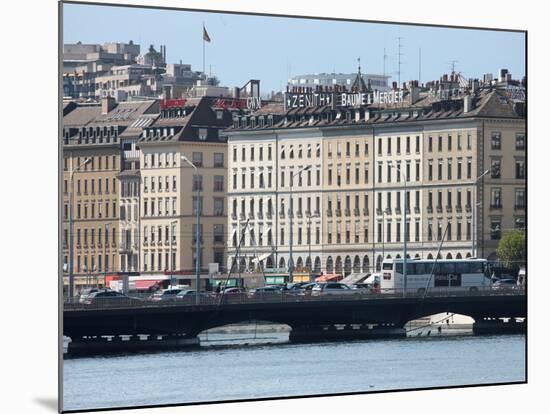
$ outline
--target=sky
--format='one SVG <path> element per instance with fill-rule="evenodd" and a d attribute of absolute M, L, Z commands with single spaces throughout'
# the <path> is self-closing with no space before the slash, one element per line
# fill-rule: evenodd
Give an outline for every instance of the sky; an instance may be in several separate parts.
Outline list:
<path fill-rule="evenodd" d="M 357 72 L 357 58 L 361 59 L 362 73 L 384 74 L 384 47 L 386 52 L 385 74 L 392 76 L 392 80 L 398 81 L 398 38 L 401 38 L 401 82 L 419 78 L 419 49 L 421 49 L 420 82 L 439 79 L 442 74 L 451 72 L 452 61 L 456 61 L 455 70 L 467 77 L 482 78 L 486 72 L 497 76 L 499 68 L 507 68 L 515 80 L 525 75 L 525 34 L 515 32 L 412 26 L 405 25 L 243 15 L 91 5 L 63 4 L 63 43 L 133 42 L 141 45 L 141 53 L 145 53 L 152 43 L 158 52 L 161 44 L 166 45 L 167 63 L 190 63 L 193 70 L 203 70 L 203 51 L 202 28 L 203 22 L 212 41 L 206 44 L 206 71 L 216 75 L 224 86 L 243 86 L 250 79 L 260 79 L 262 93 L 283 90 L 289 77 L 304 74 L 327 72 L 352 73 Z"/>

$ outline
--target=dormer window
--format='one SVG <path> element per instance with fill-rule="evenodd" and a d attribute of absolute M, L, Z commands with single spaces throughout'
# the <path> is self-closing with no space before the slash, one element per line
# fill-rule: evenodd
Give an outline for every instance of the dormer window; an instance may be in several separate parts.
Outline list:
<path fill-rule="evenodd" d="M 143 138 L 146 138 L 147 136 L 147 130 L 143 130 L 143 135 L 142 133 Z"/>
<path fill-rule="evenodd" d="M 233 127 L 235 128 L 239 128 L 239 120 L 238 118 L 234 118 L 233 121 Z"/>
<path fill-rule="evenodd" d="M 259 119 L 259 127 L 263 128 L 264 127 L 264 123 L 265 121 L 263 116 L 260 116 Z"/>
<path fill-rule="evenodd" d="M 223 111 L 219 110 L 217 111 L 216 112 L 216 119 L 219 120 L 223 120 Z"/>
<path fill-rule="evenodd" d="M 271 126 L 269 127 L 273 126 L 273 117 L 274 116 L 270 115 L 268 117 L 268 126 Z"/>
<path fill-rule="evenodd" d="M 163 128 L 163 135 L 165 138 L 168 134 L 168 130 L 167 128 Z"/>
<path fill-rule="evenodd" d="M 207 128 L 199 128 L 198 135 L 200 140 L 206 140 L 207 138 L 207 132 L 208 132 Z"/>
<path fill-rule="evenodd" d="M 173 136 L 174 134 L 174 128 L 172 128 L 174 127 L 170 128 L 170 135 Z"/>

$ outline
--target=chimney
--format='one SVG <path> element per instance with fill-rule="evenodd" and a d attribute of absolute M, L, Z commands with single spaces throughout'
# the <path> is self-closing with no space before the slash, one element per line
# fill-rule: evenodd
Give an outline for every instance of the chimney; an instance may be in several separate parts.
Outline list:
<path fill-rule="evenodd" d="M 114 98 L 110 96 L 106 96 L 101 99 L 101 115 L 105 115 L 109 112 L 116 106 L 116 102 Z"/>
<path fill-rule="evenodd" d="M 393 81 L 392 84 L 392 89 L 396 90 L 397 88 L 397 82 Z"/>
<path fill-rule="evenodd" d="M 411 105 L 415 104 L 419 99 L 420 95 L 420 88 L 418 88 L 418 86 L 413 84 L 413 85 L 410 90 L 411 101 Z"/>
<path fill-rule="evenodd" d="M 365 109 L 364 118 L 365 122 L 368 122 L 370 118 L 370 111 L 369 109 Z"/>
<path fill-rule="evenodd" d="M 470 94 L 466 94 L 464 97 L 464 113 L 467 113 L 471 111 L 472 109 L 472 99 Z"/>

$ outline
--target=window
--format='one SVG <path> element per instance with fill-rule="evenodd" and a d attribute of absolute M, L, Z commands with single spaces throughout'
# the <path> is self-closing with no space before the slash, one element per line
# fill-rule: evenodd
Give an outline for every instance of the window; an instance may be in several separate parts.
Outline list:
<path fill-rule="evenodd" d="M 518 229 L 525 229 L 525 218 L 523 217 L 516 217 L 515 220 L 515 228 Z"/>
<path fill-rule="evenodd" d="M 203 190 L 202 181 L 202 175 L 194 174 L 193 177 L 193 191 Z"/>
<path fill-rule="evenodd" d="M 431 181 L 433 180 L 433 160 L 429 160 L 428 163 L 428 180 Z"/>
<path fill-rule="evenodd" d="M 497 240 L 501 238 L 501 219 L 499 218 L 491 218 L 490 230 L 491 232 L 491 240 Z"/>
<path fill-rule="evenodd" d="M 207 138 L 208 132 L 207 128 L 199 128 L 198 133 L 199 140 L 206 140 Z"/>
<path fill-rule="evenodd" d="M 233 162 L 237 162 L 237 148 L 235 147 L 233 147 Z"/>
<path fill-rule="evenodd" d="M 518 179 L 525 179 L 525 161 L 523 160 L 516 160 L 515 165 L 515 178 Z"/>
<path fill-rule="evenodd" d="M 447 177 L 447 179 L 450 180 L 452 179 L 452 160 L 450 157 L 448 160 Z"/>
<path fill-rule="evenodd" d="M 416 136 L 415 143 L 415 152 L 418 154 L 420 151 L 420 136 Z"/>
<path fill-rule="evenodd" d="M 214 198 L 214 215 L 217 216 L 223 216 L 224 214 L 224 198 Z"/>
<path fill-rule="evenodd" d="M 498 179 L 496 178 L 501 178 L 501 160 L 499 159 L 492 159 L 491 162 L 491 178 Z M 516 162 L 516 166 L 517 168 L 517 164 Z"/>
<path fill-rule="evenodd" d="M 391 155 L 391 137 L 388 137 L 387 140 L 387 154 L 390 155 Z"/>
<path fill-rule="evenodd" d="M 462 238 L 462 223 L 459 221 L 457 221 L 456 226 L 456 240 L 461 240 Z"/>
<path fill-rule="evenodd" d="M 494 150 L 500 150 L 501 148 L 501 133 L 497 131 L 493 131 L 491 135 L 491 149 Z"/>
<path fill-rule="evenodd" d="M 442 150 L 442 136 L 438 136 L 438 152 L 441 152 Z"/>
<path fill-rule="evenodd" d="M 490 208 L 494 209 L 498 209 L 502 208 L 501 188 L 492 188 L 491 191 L 491 203 Z"/>
<path fill-rule="evenodd" d="M 201 152 L 193 152 L 192 155 L 192 163 L 197 167 L 202 167 L 203 165 L 203 153 Z"/>
<path fill-rule="evenodd" d="M 525 136 L 523 133 L 519 133 L 517 134 L 516 135 L 516 140 L 515 144 L 516 150 L 524 150 L 525 148 Z"/>
<path fill-rule="evenodd" d="M 213 226 L 214 242 L 217 243 L 223 243 L 224 239 L 224 225 L 222 224 L 214 224 Z"/>
<path fill-rule="evenodd" d="M 256 148 L 252 147 L 250 149 L 250 161 L 254 161 L 255 155 L 255 149 Z"/>
<path fill-rule="evenodd" d="M 396 148 L 397 146 L 396 150 L 397 154 L 400 154 L 401 152 L 401 138 L 399 137 L 397 137 L 397 141 Z"/>
<path fill-rule="evenodd" d="M 443 164 L 442 160 L 439 160 L 438 163 L 438 180 L 442 180 L 442 172 Z"/>
<path fill-rule="evenodd" d="M 382 223 L 378 223 L 377 240 L 378 243 L 381 243 L 382 241 Z"/>
<path fill-rule="evenodd" d="M 516 189 L 515 194 L 515 208 L 518 209 L 524 209 L 525 207 L 525 190 L 523 189 Z"/>
<path fill-rule="evenodd" d="M 410 136 L 407 136 L 406 139 L 406 153 L 409 154 L 410 152 Z"/>
<path fill-rule="evenodd" d="M 214 153 L 214 167 L 217 168 L 223 168 L 224 166 L 224 153 Z"/>
<path fill-rule="evenodd" d="M 448 135 L 448 151 L 451 151 L 452 149 L 452 136 L 450 135 Z"/>
<path fill-rule="evenodd" d="M 433 150 L 433 139 L 430 135 L 428 138 L 428 152 L 432 152 Z"/>
<path fill-rule="evenodd" d="M 218 176 L 214 176 L 214 191 L 224 191 L 224 176 L 222 176 L 216 175 Z"/>
<path fill-rule="evenodd" d="M 415 164 L 415 181 L 420 181 L 420 161 L 417 160 Z"/>
<path fill-rule="evenodd" d="M 380 137 L 378 140 L 378 155 L 382 155 L 382 140 Z"/>
<path fill-rule="evenodd" d="M 472 177 L 472 160 L 473 159 L 469 158 L 467 160 L 467 179 L 471 179 Z"/>

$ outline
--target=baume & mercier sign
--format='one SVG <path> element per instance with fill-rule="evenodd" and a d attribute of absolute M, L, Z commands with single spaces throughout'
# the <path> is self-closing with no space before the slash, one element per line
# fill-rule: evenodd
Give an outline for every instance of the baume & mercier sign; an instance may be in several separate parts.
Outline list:
<path fill-rule="evenodd" d="M 384 92 L 376 91 L 365 93 L 333 92 L 303 92 L 299 93 L 291 92 L 285 92 L 285 110 L 296 108 L 331 105 L 333 107 L 356 107 L 374 104 L 397 104 L 403 102 L 403 90 L 393 90 Z"/>

